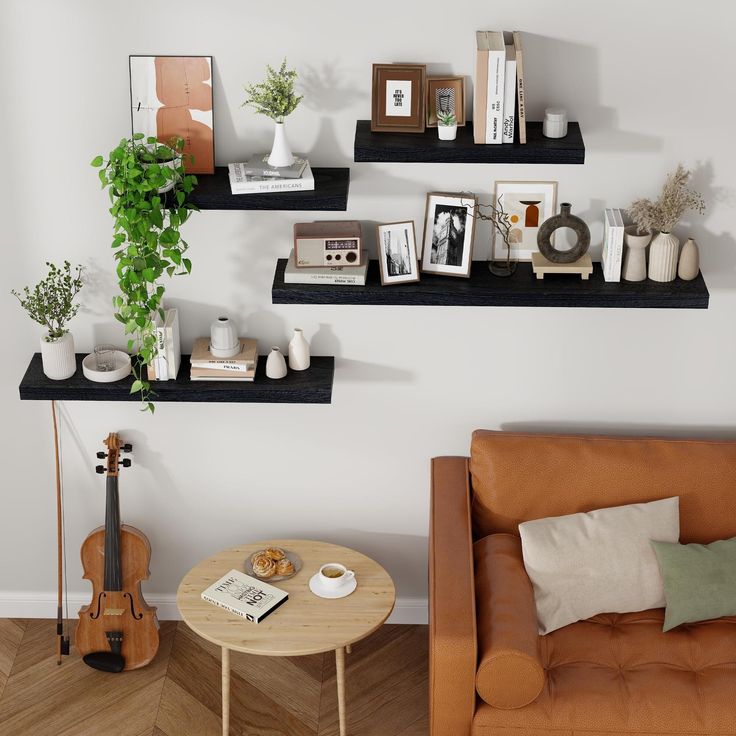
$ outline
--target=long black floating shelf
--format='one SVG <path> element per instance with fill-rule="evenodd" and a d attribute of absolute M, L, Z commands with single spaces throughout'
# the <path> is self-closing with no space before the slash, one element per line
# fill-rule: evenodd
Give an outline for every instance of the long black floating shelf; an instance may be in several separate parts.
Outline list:
<path fill-rule="evenodd" d="M 197 175 L 198 183 L 190 196 L 189 200 L 203 210 L 280 210 L 303 211 L 313 210 L 328 211 L 343 211 L 347 209 L 347 204 L 350 180 L 350 168 L 314 168 L 315 189 L 311 191 L 294 191 L 233 195 L 230 186 L 227 167 L 216 167 L 214 175 Z"/>
<path fill-rule="evenodd" d="M 310 368 L 304 371 L 290 371 L 285 378 L 278 380 L 268 379 L 265 374 L 265 356 L 260 356 L 254 382 L 200 381 L 189 381 L 190 365 L 189 355 L 183 355 L 178 379 L 153 383 L 154 402 L 264 403 L 319 404 L 331 404 L 334 373 L 334 356 L 312 356 Z M 95 383 L 83 376 L 81 363 L 85 355 L 77 354 L 77 372 L 69 379 L 58 381 L 47 378 L 43 373 L 40 353 L 35 353 L 19 386 L 20 399 L 25 400 L 109 401 L 140 401 L 139 394 L 130 394 L 133 376 L 114 383 Z"/>
<path fill-rule="evenodd" d="M 527 122 L 527 143 L 487 144 L 476 144 L 473 139 L 472 121 L 457 129 L 457 136 L 455 141 L 440 141 L 435 128 L 429 128 L 423 133 L 371 133 L 370 120 L 357 120 L 354 148 L 354 161 L 359 162 L 403 162 L 514 164 L 583 164 L 585 160 L 585 147 L 579 123 L 569 122 L 567 136 L 559 140 L 542 136 L 542 122 Z"/>
<path fill-rule="evenodd" d="M 587 281 L 573 275 L 554 275 L 538 280 L 533 272 L 531 263 L 519 263 L 514 276 L 502 278 L 491 275 L 485 262 L 473 262 L 469 279 L 422 274 L 420 282 L 401 285 L 381 286 L 377 261 L 370 262 L 365 286 L 311 284 L 307 285 L 288 284 L 284 282 L 285 259 L 278 259 L 272 290 L 272 303 L 279 304 L 393 305 L 398 306 L 470 306 L 635 308 L 708 309 L 709 293 L 701 273 L 694 281 L 675 280 L 669 283 L 657 283 L 652 281 L 611 283 L 604 281 L 600 264 L 594 264 L 594 272 Z"/>

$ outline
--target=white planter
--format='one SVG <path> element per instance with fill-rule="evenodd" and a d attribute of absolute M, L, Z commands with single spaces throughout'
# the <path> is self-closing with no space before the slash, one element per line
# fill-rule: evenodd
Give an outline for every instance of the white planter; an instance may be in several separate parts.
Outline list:
<path fill-rule="evenodd" d="M 457 132 L 457 124 L 451 126 L 447 126 L 438 124 L 438 134 L 440 140 L 455 140 Z"/>
<path fill-rule="evenodd" d="M 275 123 L 274 139 L 272 149 L 268 160 L 268 164 L 275 167 L 284 167 L 292 165 L 294 161 L 294 157 L 289 146 L 286 136 L 284 123 Z"/>
<path fill-rule="evenodd" d="M 649 260 L 649 270 L 648 275 L 650 280 L 661 282 L 668 282 L 672 281 L 676 278 L 677 272 L 679 249 L 679 240 L 672 233 L 660 232 L 654 238 L 650 247 Z"/>
<path fill-rule="evenodd" d="M 288 349 L 289 367 L 292 370 L 301 371 L 310 368 L 310 347 L 308 342 L 305 338 L 301 329 L 296 328 Z"/>
<path fill-rule="evenodd" d="M 76 372 L 76 363 L 73 336 L 68 332 L 61 337 L 48 343 L 43 336 L 40 341 L 41 347 L 42 363 L 44 374 L 51 380 L 64 380 L 70 378 Z"/>
<path fill-rule="evenodd" d="M 632 225 L 625 228 L 625 235 L 626 251 L 624 257 L 621 276 L 624 281 L 636 282 L 645 280 L 647 276 L 646 249 L 650 242 L 652 237 L 651 233 L 638 234 L 637 225 Z"/>
<path fill-rule="evenodd" d="M 679 278 L 687 281 L 695 279 L 699 272 L 699 250 L 696 242 L 692 238 L 688 238 L 684 245 L 680 254 L 678 269 L 678 274 Z"/>
<path fill-rule="evenodd" d="M 158 162 L 158 165 L 163 168 L 168 168 L 174 171 L 182 165 L 182 157 L 180 154 L 170 161 L 164 162 Z M 164 193 L 171 190 L 174 186 L 177 180 L 178 176 L 175 174 L 173 178 L 169 179 L 165 185 L 157 189 L 157 193 Z M 143 170 L 154 164 L 142 163 Z M 148 150 L 153 150 L 154 146 L 153 144 L 147 144 Z"/>
<path fill-rule="evenodd" d="M 278 347 L 272 347 L 267 359 L 266 366 L 266 376 L 271 379 L 283 379 L 287 374 L 287 370 L 285 358 Z"/>

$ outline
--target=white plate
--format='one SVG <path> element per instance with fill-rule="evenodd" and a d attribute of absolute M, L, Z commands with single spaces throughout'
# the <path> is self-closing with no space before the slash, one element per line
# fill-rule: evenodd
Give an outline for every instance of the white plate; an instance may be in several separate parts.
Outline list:
<path fill-rule="evenodd" d="M 326 588 L 320 583 L 319 574 L 318 572 L 309 580 L 309 587 L 312 593 L 322 598 L 331 599 L 336 599 L 345 597 L 351 594 L 357 587 L 357 579 L 354 577 L 348 582 L 336 588 Z"/>
<path fill-rule="evenodd" d="M 115 369 L 111 371 L 98 371 L 96 368 L 96 357 L 94 353 L 87 355 L 83 360 L 83 375 L 88 379 L 95 382 L 104 383 L 114 382 L 121 380 L 129 375 L 131 371 L 131 363 L 130 356 L 126 353 L 117 349 L 114 353 L 115 361 Z"/>

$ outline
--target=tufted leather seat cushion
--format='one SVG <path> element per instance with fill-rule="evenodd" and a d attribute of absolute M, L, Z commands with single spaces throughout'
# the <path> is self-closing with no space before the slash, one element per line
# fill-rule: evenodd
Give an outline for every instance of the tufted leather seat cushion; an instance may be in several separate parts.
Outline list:
<path fill-rule="evenodd" d="M 540 655 L 546 674 L 545 687 L 534 702 L 518 710 L 500 710 L 480 701 L 473 721 L 472 736 L 527 736 L 553 733 L 557 736 L 616 736 L 624 734 L 644 734 L 652 736 L 731 736 L 736 733 L 736 617 L 684 626 L 666 633 L 662 632 L 664 613 L 662 608 L 639 613 L 605 614 L 563 628 L 539 639 Z"/>

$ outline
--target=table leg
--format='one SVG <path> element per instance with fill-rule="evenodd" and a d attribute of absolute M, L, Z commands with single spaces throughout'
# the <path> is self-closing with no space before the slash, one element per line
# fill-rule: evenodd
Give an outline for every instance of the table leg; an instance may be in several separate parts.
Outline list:
<path fill-rule="evenodd" d="M 345 648 L 341 647 L 336 650 L 336 675 L 338 702 L 339 736 L 347 736 L 346 719 L 345 677 Z"/>
<path fill-rule="evenodd" d="M 352 653 L 352 647 L 349 643 L 345 648 L 346 652 L 348 655 Z"/>
<path fill-rule="evenodd" d="M 229 736 L 229 722 L 230 700 L 230 650 L 224 646 L 222 649 L 222 732 L 223 736 Z"/>

